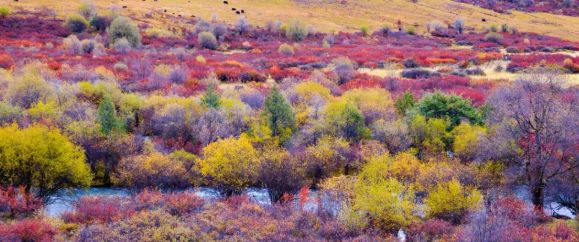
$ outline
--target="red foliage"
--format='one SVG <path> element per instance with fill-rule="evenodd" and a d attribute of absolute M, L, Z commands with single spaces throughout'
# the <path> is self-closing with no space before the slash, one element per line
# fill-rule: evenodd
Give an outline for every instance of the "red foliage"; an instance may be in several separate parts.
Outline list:
<path fill-rule="evenodd" d="M 46 223 L 41 220 L 35 219 L 27 219 L 25 220 L 17 221 L 11 224 L 0 224 L 0 241 L 52 241 L 57 232 L 57 230 L 50 225 Z"/>
<path fill-rule="evenodd" d="M 305 205 L 308 201 L 309 199 L 309 195 L 310 189 L 307 187 L 302 187 L 299 192 L 298 194 L 299 204 L 300 207 L 303 211 L 303 209 Z"/>
<path fill-rule="evenodd" d="M 159 191 L 154 191 L 144 190 L 144 191 L 136 195 L 133 201 L 135 208 L 139 210 L 148 209 L 160 208 L 164 208 L 172 214 L 177 215 L 188 214 L 192 212 L 197 211 L 204 205 L 205 201 L 201 198 L 191 192 L 183 192 L 167 194 Z"/>
<path fill-rule="evenodd" d="M 5 53 L 0 53 L 0 68 L 9 69 L 13 67 L 14 65 L 14 59 L 9 55 Z"/>
<path fill-rule="evenodd" d="M 341 89 L 345 91 L 353 89 L 362 88 L 379 88 L 383 87 L 384 83 L 383 80 L 375 76 L 371 76 L 366 74 L 362 75 L 357 75 L 351 80 L 341 86 Z"/>
<path fill-rule="evenodd" d="M 565 223 L 563 222 L 555 222 L 554 224 L 548 225 L 543 225 L 533 228 L 531 237 L 533 241 L 579 241 L 579 232 Z"/>
<path fill-rule="evenodd" d="M 42 200 L 29 193 L 26 192 L 24 187 L 15 188 L 11 187 L 4 189 L 0 187 L 0 213 L 8 213 L 10 217 L 18 217 L 25 216 L 29 215 L 38 209 L 43 205 Z"/>
<path fill-rule="evenodd" d="M 431 219 L 423 222 L 413 223 L 409 226 L 407 233 L 408 237 L 409 237 L 410 241 L 436 241 L 440 239 L 444 236 L 448 236 L 452 234 L 454 229 L 453 225 L 447 221 L 435 219 Z"/>
<path fill-rule="evenodd" d="M 87 224 L 94 223 L 102 223 L 114 221 L 127 217 L 134 213 L 134 209 L 126 204 L 127 203 L 120 198 L 116 197 L 100 197 L 87 196 L 83 197 L 75 203 L 75 211 L 71 213 L 66 213 L 62 216 L 65 221 L 70 222 L 83 223 Z"/>

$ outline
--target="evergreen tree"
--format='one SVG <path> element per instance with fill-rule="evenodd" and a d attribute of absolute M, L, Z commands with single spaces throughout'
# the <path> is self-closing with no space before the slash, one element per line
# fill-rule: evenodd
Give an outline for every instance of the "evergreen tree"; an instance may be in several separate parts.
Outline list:
<path fill-rule="evenodd" d="M 415 101 L 414 97 L 411 92 L 406 91 L 403 95 L 397 98 L 395 105 L 397 110 L 399 114 L 404 115 L 405 115 L 406 111 L 414 107 L 415 103 Z"/>
<path fill-rule="evenodd" d="M 208 108 L 218 109 L 220 106 L 220 98 L 218 94 L 215 91 L 214 85 L 209 85 L 207 90 L 202 98 L 202 105 Z"/>
<path fill-rule="evenodd" d="M 269 96 L 266 98 L 265 103 L 264 115 L 267 117 L 269 125 L 271 131 L 273 136 L 278 136 L 281 142 L 287 141 L 291 136 L 296 127 L 295 120 L 295 116 L 291 109 L 291 107 L 287 101 L 277 88 L 274 88 Z"/>
<path fill-rule="evenodd" d="M 99 105 L 98 110 L 98 115 L 99 121 L 101 125 L 101 130 L 103 134 L 108 135 L 115 130 L 120 130 L 122 127 L 121 121 L 117 119 L 116 113 L 115 106 L 109 96 L 105 96 Z"/>

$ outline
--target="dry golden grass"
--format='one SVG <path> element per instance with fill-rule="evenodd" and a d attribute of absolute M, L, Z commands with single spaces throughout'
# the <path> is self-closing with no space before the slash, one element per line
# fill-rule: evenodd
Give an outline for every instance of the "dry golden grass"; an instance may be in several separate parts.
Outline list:
<path fill-rule="evenodd" d="M 493 25 L 498 26 L 506 23 L 522 31 L 540 33 L 572 40 L 579 40 L 579 18 L 541 13 L 527 13 L 514 11 L 510 14 L 501 14 L 472 5 L 457 3 L 450 0 L 421 0 L 416 5 L 407 0 L 349 0 L 347 4 L 322 2 L 340 2 L 338 1 L 310 0 L 300 0 L 307 3 L 299 3 L 295 0 L 231 0 L 229 5 L 224 5 L 221 0 L 144 0 L 112 0 L 100 1 L 92 1 L 101 9 L 109 8 L 114 5 L 128 7 L 120 10 L 122 13 L 136 17 L 140 20 L 152 24 L 161 24 L 165 28 L 177 24 L 176 16 L 180 15 L 184 18 L 193 15 L 208 19 L 215 15 L 231 23 L 239 17 L 231 11 L 232 7 L 245 10 L 247 18 L 254 24 L 263 25 L 268 21 L 279 20 L 283 22 L 294 19 L 299 19 L 313 26 L 320 31 L 357 31 L 363 26 L 367 27 L 372 30 L 385 26 L 393 27 L 398 19 L 406 26 L 416 25 L 419 32 L 425 31 L 425 24 L 435 20 L 445 23 L 451 23 L 458 18 L 462 18 L 467 26 L 474 27 L 478 29 L 487 28 Z M 59 14 L 68 14 L 76 10 L 82 1 L 44 0 L 40 1 L 24 0 L 17 2 L 10 0 L 0 0 L 0 5 L 7 5 L 13 8 L 22 7 L 29 9 L 45 6 L 51 7 L 57 10 Z M 155 12 L 153 19 L 145 18 L 143 14 Z M 481 18 L 485 18 L 488 22 L 482 22 Z"/>

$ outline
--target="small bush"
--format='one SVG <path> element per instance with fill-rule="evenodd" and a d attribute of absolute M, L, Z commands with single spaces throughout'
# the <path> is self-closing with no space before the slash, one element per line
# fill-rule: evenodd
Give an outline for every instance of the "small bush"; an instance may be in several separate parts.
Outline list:
<path fill-rule="evenodd" d="M 83 51 L 82 44 L 80 40 L 78 39 L 76 35 L 71 35 L 64 39 L 63 40 L 63 47 L 70 52 L 70 53 L 74 55 L 78 55 L 82 53 Z"/>
<path fill-rule="evenodd" d="M 106 17 L 100 16 L 95 16 L 91 18 L 90 22 L 90 26 L 96 31 L 100 32 L 104 32 L 110 23 L 110 19 Z"/>
<path fill-rule="evenodd" d="M 66 26 L 71 32 L 76 33 L 80 33 L 87 29 L 88 25 L 88 23 L 86 19 L 82 16 L 77 14 L 73 14 L 68 17 L 66 21 Z"/>
<path fill-rule="evenodd" d="M 184 67 L 176 67 L 170 72 L 169 76 L 169 80 L 173 83 L 180 84 L 184 83 L 187 79 L 187 69 Z"/>
<path fill-rule="evenodd" d="M 356 73 L 356 64 L 352 61 L 346 57 L 340 57 L 333 60 L 331 61 L 334 65 L 334 71 L 338 77 L 339 79 L 339 83 L 340 85 L 345 83 L 349 81 L 353 78 Z"/>
<path fill-rule="evenodd" d="M 456 31 L 460 34 L 462 34 L 464 30 L 464 21 L 462 19 L 458 19 L 454 21 L 453 26 Z"/>
<path fill-rule="evenodd" d="M 438 73 L 429 71 L 429 70 L 417 68 L 418 69 L 406 69 L 402 71 L 401 76 L 405 78 L 415 79 L 422 78 L 427 78 L 441 75 Z"/>
<path fill-rule="evenodd" d="M 141 38 L 138 27 L 128 18 L 124 17 L 118 17 L 113 20 L 110 26 L 108 31 L 109 39 L 109 44 L 115 44 L 117 40 L 125 39 L 129 42 L 132 47 L 139 47 L 141 44 Z"/>
<path fill-rule="evenodd" d="M 194 33 L 198 34 L 202 32 L 209 32 L 212 30 L 212 26 L 211 23 L 208 22 L 203 20 L 199 20 L 194 26 Z"/>
<path fill-rule="evenodd" d="M 96 7 L 92 2 L 88 1 L 83 1 L 83 2 L 79 8 L 78 11 L 78 13 L 88 19 L 96 15 Z"/>
<path fill-rule="evenodd" d="M 95 40 L 90 39 L 86 39 L 82 41 L 81 40 L 82 52 L 86 54 L 92 54 L 95 49 L 97 44 Z"/>
<path fill-rule="evenodd" d="M 116 51 L 122 54 L 127 54 L 131 49 L 131 44 L 126 38 L 122 38 L 120 39 L 119 39 L 115 42 L 113 47 L 115 51 Z"/>
<path fill-rule="evenodd" d="M 205 48 L 213 50 L 217 49 L 218 45 L 218 44 L 217 40 L 214 34 L 210 32 L 200 32 L 198 36 L 198 44 L 203 48 Z"/>
<path fill-rule="evenodd" d="M 418 63 L 412 58 L 409 58 L 404 60 L 403 65 L 406 68 L 416 68 L 420 67 Z"/>
<path fill-rule="evenodd" d="M 485 40 L 488 41 L 493 42 L 499 44 L 503 37 L 501 34 L 494 32 L 492 32 L 485 35 Z"/>
<path fill-rule="evenodd" d="M 236 32 L 241 35 L 249 31 L 250 27 L 250 25 L 248 21 L 245 17 L 241 16 L 237 21 L 235 25 Z"/>
<path fill-rule="evenodd" d="M 369 34 L 369 30 L 367 26 L 362 26 L 364 27 L 361 27 L 360 31 L 363 36 L 368 36 Z"/>
<path fill-rule="evenodd" d="M 11 223 L 0 223 L 0 241 L 53 241 L 55 236 L 58 231 L 49 224 L 42 221 L 38 219 L 28 219 L 24 220 L 18 221 Z"/>
<path fill-rule="evenodd" d="M 510 32 L 509 31 L 509 26 L 507 24 L 503 24 L 502 26 L 501 24 L 501 32 L 506 33 Z"/>
<path fill-rule="evenodd" d="M 125 63 L 119 62 L 117 63 L 115 63 L 113 67 L 115 70 L 119 71 L 123 71 L 128 69 L 128 67 Z"/>
<path fill-rule="evenodd" d="M 6 214 L 10 217 L 24 217 L 30 215 L 42 206 L 42 200 L 34 196 L 33 194 L 26 192 L 24 187 L 14 188 L 16 187 L 9 187 L 5 189 L 0 186 L 0 215 L 4 215 Z"/>
<path fill-rule="evenodd" d="M 412 35 L 416 35 L 416 29 L 413 27 L 409 27 L 406 32 L 408 33 L 406 34 Z"/>
<path fill-rule="evenodd" d="M 204 64 L 206 63 L 206 59 L 203 57 L 205 56 L 199 55 L 196 56 L 196 61 L 199 63 Z"/>
<path fill-rule="evenodd" d="M 212 29 L 212 33 L 214 34 L 217 39 L 219 39 L 223 37 L 227 34 L 227 27 L 225 24 L 221 24 L 217 23 L 219 24 L 214 24 Z"/>
<path fill-rule="evenodd" d="M 299 21 L 294 21 L 288 25 L 286 28 L 286 32 L 285 33 L 287 38 L 291 39 L 295 41 L 299 41 L 303 40 L 308 36 L 309 32 L 307 26 L 303 23 Z"/>
<path fill-rule="evenodd" d="M 5 7 L 0 7 L 0 17 L 4 18 L 8 16 L 9 14 L 10 16 L 10 12 L 11 12 L 9 8 Z"/>
<path fill-rule="evenodd" d="M 290 56 L 294 54 L 294 50 L 292 46 L 286 43 L 279 45 L 278 52 L 280 53 L 287 56 Z"/>

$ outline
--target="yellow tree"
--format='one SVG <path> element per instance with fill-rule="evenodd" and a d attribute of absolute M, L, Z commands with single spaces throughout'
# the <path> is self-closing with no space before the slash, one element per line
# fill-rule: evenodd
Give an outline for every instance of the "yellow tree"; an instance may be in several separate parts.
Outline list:
<path fill-rule="evenodd" d="M 462 123 L 453 129 L 452 134 L 454 138 L 453 145 L 453 150 L 457 156 L 463 160 L 470 160 L 474 158 L 478 153 L 477 148 L 479 148 L 480 141 L 482 137 L 486 134 L 486 128 L 479 126 L 474 126 L 467 123 Z"/>
<path fill-rule="evenodd" d="M 341 99 L 353 104 L 360 110 L 365 117 L 368 124 L 376 120 L 381 119 L 387 119 L 391 117 L 395 114 L 395 110 L 394 103 L 389 92 L 384 89 L 378 88 L 368 88 L 366 89 L 356 89 L 350 90 L 344 93 L 341 97 Z"/>
<path fill-rule="evenodd" d="M 199 171 L 214 185 L 218 187 L 227 195 L 240 192 L 249 185 L 253 184 L 258 173 L 260 162 L 256 151 L 247 135 L 243 134 L 238 138 L 229 138 L 220 140 L 210 144 L 203 149 L 204 158 L 198 161 L 198 165 Z"/>
<path fill-rule="evenodd" d="M 414 191 L 411 185 L 406 186 L 391 176 L 388 172 L 391 166 L 392 160 L 386 156 L 370 160 L 362 169 L 357 179 L 354 190 L 354 198 L 352 204 L 352 208 L 355 212 L 355 216 L 361 216 L 367 220 L 371 225 L 392 233 L 410 224 L 415 218 L 412 212 L 415 206 L 414 201 Z"/>
<path fill-rule="evenodd" d="M 79 186 L 88 186 L 91 184 L 92 176 L 90 169 L 85 160 L 84 150 L 71 142 L 56 129 L 50 129 L 44 126 L 36 125 L 23 129 L 19 128 L 15 125 L 0 128 L 0 184 L 6 186 L 26 186 L 27 190 L 31 191 L 35 191 L 38 196 L 44 197 L 52 193 L 61 188 Z"/>
<path fill-rule="evenodd" d="M 454 179 L 449 182 L 441 184 L 425 198 L 425 203 L 427 207 L 427 216 L 431 218 L 434 217 L 448 220 L 455 223 L 459 223 L 468 212 L 478 208 L 481 206 L 482 195 L 476 188 L 465 188 L 458 180 Z"/>

